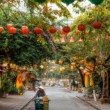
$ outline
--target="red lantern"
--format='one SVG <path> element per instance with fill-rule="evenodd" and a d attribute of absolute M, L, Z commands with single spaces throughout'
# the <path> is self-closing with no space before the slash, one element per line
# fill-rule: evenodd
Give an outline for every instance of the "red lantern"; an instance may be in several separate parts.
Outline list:
<path fill-rule="evenodd" d="M 86 29 L 85 25 L 81 24 L 79 25 L 78 26 L 78 30 L 83 31 Z"/>
<path fill-rule="evenodd" d="M 93 24 L 93 27 L 97 29 L 100 29 L 102 25 L 101 22 L 97 21 L 96 20 Z"/>
<path fill-rule="evenodd" d="M 4 28 L 2 27 L 0 27 L 0 32 L 4 32 Z"/>
<path fill-rule="evenodd" d="M 50 34 L 51 33 L 52 34 L 56 32 L 56 28 L 52 27 L 49 29 Z"/>
<path fill-rule="evenodd" d="M 63 26 L 63 31 L 67 34 L 69 31 L 70 33 L 70 27 L 69 26 L 65 26 L 64 28 Z"/>
<path fill-rule="evenodd" d="M 107 36 L 106 39 L 109 40 L 110 40 L 110 36 Z"/>
<path fill-rule="evenodd" d="M 86 35 L 90 34 L 88 33 L 90 32 L 85 32 Z"/>
<path fill-rule="evenodd" d="M 12 27 L 12 24 L 7 24 L 6 27 L 8 30 Z"/>
<path fill-rule="evenodd" d="M 28 34 L 29 32 L 29 30 L 27 26 L 22 26 L 21 31 L 22 34 Z"/>
<path fill-rule="evenodd" d="M 68 34 L 66 32 L 62 31 L 62 34 Z"/>
<path fill-rule="evenodd" d="M 16 34 L 17 31 L 16 28 L 12 27 L 9 28 L 9 33 L 12 34 Z"/>
<path fill-rule="evenodd" d="M 41 28 L 35 27 L 34 29 L 34 33 L 37 34 L 41 34 L 42 33 L 42 29 Z"/>
<path fill-rule="evenodd" d="M 78 31 L 76 31 L 76 35 L 79 35 L 81 33 L 78 29 Z"/>

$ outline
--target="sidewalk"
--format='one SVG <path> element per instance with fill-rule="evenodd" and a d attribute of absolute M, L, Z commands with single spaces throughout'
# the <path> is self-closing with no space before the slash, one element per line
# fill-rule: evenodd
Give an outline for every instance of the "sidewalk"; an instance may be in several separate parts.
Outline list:
<path fill-rule="evenodd" d="M 6 98 L 0 98 L 0 110 L 21 110 L 31 99 L 35 96 L 36 92 L 32 91 L 26 91 L 23 96 L 22 94 L 21 96 L 19 95 L 10 95 Z"/>
<path fill-rule="evenodd" d="M 93 100 L 95 99 L 89 98 L 86 97 L 86 98 L 83 96 L 78 96 L 76 97 L 80 99 L 80 100 L 84 101 L 98 110 L 110 110 L 110 104 L 108 103 L 101 104 L 101 102 L 99 100 L 95 101 Z"/>
<path fill-rule="evenodd" d="M 75 96 L 82 101 L 83 101 L 93 107 L 97 109 L 95 110 L 110 110 L 110 103 L 107 103 L 101 104 L 100 100 L 94 101 L 94 99 L 92 98 L 88 98 L 83 95 L 83 93 L 78 93 L 77 91 L 73 91 L 68 88 L 66 89 L 70 92 L 72 92 L 73 96 Z"/>

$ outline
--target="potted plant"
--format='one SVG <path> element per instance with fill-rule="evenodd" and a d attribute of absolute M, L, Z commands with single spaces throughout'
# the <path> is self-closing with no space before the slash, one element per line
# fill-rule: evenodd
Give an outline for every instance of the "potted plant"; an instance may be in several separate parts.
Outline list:
<path fill-rule="evenodd" d="M 91 86 L 90 85 L 87 89 L 87 93 L 88 97 L 93 97 L 93 87 Z"/>
<path fill-rule="evenodd" d="M 18 90 L 20 95 L 24 95 L 23 94 L 25 90 L 25 89 L 22 85 Z"/>
<path fill-rule="evenodd" d="M 7 77 L 3 79 L 2 82 L 2 88 L 1 88 L 5 98 L 6 96 L 7 98 L 8 93 L 10 92 L 12 88 L 12 84 L 11 80 Z"/>

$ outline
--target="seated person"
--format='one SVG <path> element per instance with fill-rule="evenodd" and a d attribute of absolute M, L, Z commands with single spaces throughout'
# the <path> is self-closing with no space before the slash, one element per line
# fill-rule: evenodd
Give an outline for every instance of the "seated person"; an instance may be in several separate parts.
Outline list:
<path fill-rule="evenodd" d="M 44 97 L 46 94 L 42 86 L 40 86 L 39 89 L 36 94 L 36 97 Z"/>

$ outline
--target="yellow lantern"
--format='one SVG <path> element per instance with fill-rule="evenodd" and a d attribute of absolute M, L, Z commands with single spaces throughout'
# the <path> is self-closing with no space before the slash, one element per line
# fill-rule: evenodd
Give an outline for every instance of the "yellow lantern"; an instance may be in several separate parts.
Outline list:
<path fill-rule="evenodd" d="M 85 63 L 87 61 L 85 60 L 80 60 L 80 63 Z"/>
<path fill-rule="evenodd" d="M 64 71 L 65 69 L 65 67 L 60 67 L 60 71 Z"/>
<path fill-rule="evenodd" d="M 86 75 L 90 75 L 90 72 L 86 71 L 82 72 Z"/>
<path fill-rule="evenodd" d="M 83 70 L 83 67 L 79 67 L 80 70 Z"/>
<path fill-rule="evenodd" d="M 78 58 L 77 57 L 73 57 L 73 60 L 78 60 Z"/>
<path fill-rule="evenodd" d="M 42 65 L 40 65 L 40 68 L 43 69 L 45 67 Z"/>
<path fill-rule="evenodd" d="M 53 65 L 52 70 L 56 70 L 56 67 L 54 66 Z"/>
<path fill-rule="evenodd" d="M 61 60 L 59 60 L 59 64 L 63 64 L 63 61 Z"/>
<path fill-rule="evenodd" d="M 65 67 L 62 67 L 63 72 L 65 69 Z"/>
<path fill-rule="evenodd" d="M 89 87 L 89 76 L 87 75 L 85 75 L 85 87 Z"/>
<path fill-rule="evenodd" d="M 7 62 L 4 62 L 3 65 L 5 68 L 7 66 Z"/>
<path fill-rule="evenodd" d="M 77 63 L 73 62 L 71 64 L 72 66 L 76 66 L 74 65 Z"/>
<path fill-rule="evenodd" d="M 74 70 L 74 66 L 70 66 L 70 70 Z"/>
<path fill-rule="evenodd" d="M 90 86 L 94 86 L 94 82 L 93 77 L 94 76 L 90 75 Z"/>
<path fill-rule="evenodd" d="M 55 61 L 50 62 L 54 65 L 55 63 Z"/>
<path fill-rule="evenodd" d="M 35 63 L 34 66 L 37 70 L 38 66 L 37 63 L 36 65 Z"/>

